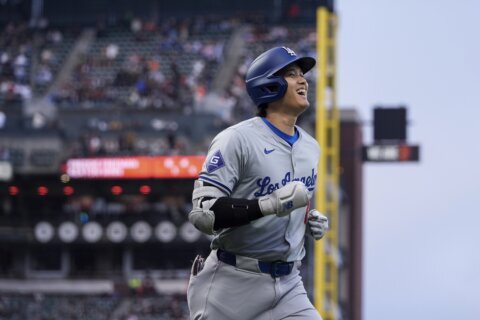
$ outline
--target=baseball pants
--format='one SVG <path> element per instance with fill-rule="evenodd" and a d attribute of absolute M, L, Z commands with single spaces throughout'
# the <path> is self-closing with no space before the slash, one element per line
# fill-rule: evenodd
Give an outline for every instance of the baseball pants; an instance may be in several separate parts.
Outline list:
<path fill-rule="evenodd" d="M 216 250 L 212 250 L 205 262 L 204 269 L 195 275 L 191 274 L 187 294 L 191 320 L 269 320 L 296 319 L 321 320 L 319 313 L 313 306 L 308 298 L 301 279 L 297 264 L 289 275 L 274 278 L 269 274 L 260 272 L 257 260 L 249 258 L 237 256 L 237 265 L 233 266 L 218 260 Z"/>

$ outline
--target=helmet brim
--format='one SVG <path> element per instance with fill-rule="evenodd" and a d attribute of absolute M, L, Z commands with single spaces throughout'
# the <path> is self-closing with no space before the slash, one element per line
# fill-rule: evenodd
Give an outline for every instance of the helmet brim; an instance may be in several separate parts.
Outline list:
<path fill-rule="evenodd" d="M 281 66 L 275 70 L 274 75 L 278 75 L 282 70 L 289 66 L 293 64 L 297 64 L 300 68 L 304 74 L 311 70 L 315 65 L 316 64 L 316 60 L 314 58 L 310 57 L 299 57 L 299 58 L 289 61 L 285 64 Z"/>
<path fill-rule="evenodd" d="M 310 57 L 300 57 L 296 62 L 302 70 L 302 71 L 304 74 L 311 70 L 315 65 L 316 64 L 316 60 L 314 58 Z"/>

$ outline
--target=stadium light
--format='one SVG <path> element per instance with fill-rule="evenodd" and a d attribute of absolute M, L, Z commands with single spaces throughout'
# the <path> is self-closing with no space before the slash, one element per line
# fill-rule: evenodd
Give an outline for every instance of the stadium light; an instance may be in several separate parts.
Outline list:
<path fill-rule="evenodd" d="M 101 225 L 98 223 L 93 221 L 86 224 L 85 224 L 82 230 L 82 234 L 84 239 L 88 242 L 90 243 L 94 243 L 99 241 L 103 234 L 103 229 Z"/>
<path fill-rule="evenodd" d="M 63 189 L 63 191 L 64 195 L 69 196 L 73 194 L 74 192 L 74 188 L 70 186 L 65 186 Z"/>
<path fill-rule="evenodd" d="M 8 190 L 10 195 L 13 196 L 14 196 L 18 195 L 19 191 L 20 191 L 18 187 L 16 186 L 9 186 Z"/>
<path fill-rule="evenodd" d="M 121 187 L 117 185 L 113 186 L 111 189 L 111 193 L 114 195 L 120 195 L 123 191 L 122 187 Z"/>
<path fill-rule="evenodd" d="M 54 227 L 48 222 L 42 221 L 44 222 L 40 222 L 35 226 L 34 231 L 34 233 L 36 240 L 42 243 L 46 243 L 50 241 L 53 238 L 54 234 Z"/>
<path fill-rule="evenodd" d="M 47 195 L 49 191 L 47 187 L 43 186 L 40 186 L 37 188 L 37 192 L 39 196 L 45 196 Z"/>
<path fill-rule="evenodd" d="M 173 223 L 169 221 L 163 221 L 158 224 L 155 229 L 155 234 L 158 240 L 164 243 L 166 243 L 170 242 L 176 237 L 177 233 L 177 229 Z"/>
<path fill-rule="evenodd" d="M 130 234 L 133 240 L 140 243 L 147 242 L 145 241 L 149 240 L 152 234 L 152 229 L 150 225 L 147 222 L 143 221 L 137 221 L 137 222 L 133 224 L 130 230 Z"/>
<path fill-rule="evenodd" d="M 126 225 L 119 221 L 115 221 L 113 222 L 112 222 L 107 226 L 106 233 L 107 238 L 112 242 L 117 243 L 124 241 L 127 235 L 127 230 Z"/>
<path fill-rule="evenodd" d="M 66 243 L 70 243 L 74 241 L 77 237 L 79 233 L 78 227 L 73 222 L 67 221 L 61 224 L 58 229 L 58 235 L 60 239 L 61 240 Z"/>
<path fill-rule="evenodd" d="M 148 185 L 142 185 L 139 189 L 140 193 L 144 194 L 142 195 L 147 195 L 151 193 L 151 187 Z"/>
<path fill-rule="evenodd" d="M 183 240 L 189 243 L 192 243 L 196 241 L 200 238 L 201 234 L 201 232 L 194 227 L 190 222 L 186 222 L 181 226 L 180 230 L 180 234 Z"/>

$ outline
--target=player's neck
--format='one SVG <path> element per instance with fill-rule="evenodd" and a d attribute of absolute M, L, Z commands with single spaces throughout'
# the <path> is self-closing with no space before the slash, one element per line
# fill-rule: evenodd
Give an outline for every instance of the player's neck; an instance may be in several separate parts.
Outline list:
<path fill-rule="evenodd" d="M 293 136 L 295 133 L 295 126 L 297 118 L 297 117 L 290 115 L 273 112 L 269 112 L 266 117 L 266 119 L 282 132 L 288 135 Z"/>

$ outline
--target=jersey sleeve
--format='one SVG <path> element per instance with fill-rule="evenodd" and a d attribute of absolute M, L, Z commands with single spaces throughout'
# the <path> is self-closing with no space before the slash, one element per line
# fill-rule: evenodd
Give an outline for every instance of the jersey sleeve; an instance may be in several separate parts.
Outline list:
<path fill-rule="evenodd" d="M 199 176 L 199 180 L 212 184 L 220 189 L 230 195 L 240 177 L 243 165 L 245 155 L 243 151 L 244 146 L 241 142 L 241 137 L 239 133 L 232 129 L 227 129 L 216 136 L 213 140 L 208 151 L 208 153 Z"/>

